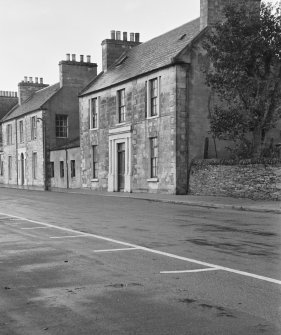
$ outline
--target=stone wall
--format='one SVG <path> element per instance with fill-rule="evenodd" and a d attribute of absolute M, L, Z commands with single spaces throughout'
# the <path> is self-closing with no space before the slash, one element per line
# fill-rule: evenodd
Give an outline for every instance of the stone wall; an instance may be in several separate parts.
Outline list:
<path fill-rule="evenodd" d="M 196 195 L 230 196 L 240 198 L 249 198 L 255 200 L 281 200 L 281 163 L 280 161 L 273 164 L 251 164 L 250 162 L 246 164 L 229 165 L 211 164 L 207 162 L 197 162 L 191 167 L 189 187 L 189 194 Z"/>

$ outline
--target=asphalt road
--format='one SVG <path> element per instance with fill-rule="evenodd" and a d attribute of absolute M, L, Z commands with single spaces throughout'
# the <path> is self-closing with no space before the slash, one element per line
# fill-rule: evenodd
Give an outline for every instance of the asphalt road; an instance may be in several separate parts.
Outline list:
<path fill-rule="evenodd" d="M 0 188 L 0 335 L 37 335 L 46 334 L 59 335 L 140 334 L 145 335 L 200 334 L 229 335 L 281 334 L 281 227 L 280 216 L 276 214 L 210 209 L 113 197 L 27 191 Z"/>

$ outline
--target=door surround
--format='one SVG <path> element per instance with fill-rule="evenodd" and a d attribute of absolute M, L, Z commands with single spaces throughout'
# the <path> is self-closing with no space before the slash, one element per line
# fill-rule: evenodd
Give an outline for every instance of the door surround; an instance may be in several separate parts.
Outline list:
<path fill-rule="evenodd" d="M 117 192 L 118 190 L 118 144 L 125 143 L 125 165 L 124 188 L 124 192 L 132 192 L 132 167 L 131 160 L 132 162 L 131 154 L 132 156 L 131 147 L 132 133 L 132 129 L 131 125 L 124 125 L 124 126 L 113 128 L 109 130 L 109 162 L 108 185 L 108 192 Z"/>

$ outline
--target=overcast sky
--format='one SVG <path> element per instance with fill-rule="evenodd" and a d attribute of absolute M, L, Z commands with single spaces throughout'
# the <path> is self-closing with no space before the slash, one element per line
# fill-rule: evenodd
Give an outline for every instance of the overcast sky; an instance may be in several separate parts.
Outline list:
<path fill-rule="evenodd" d="M 110 38 L 110 30 L 117 30 L 131 32 L 140 32 L 140 41 L 144 42 L 181 25 L 199 16 L 200 0 L 77 0 L 0 0 L 0 21 L 1 41 L 0 64 L 0 90 L 11 91 L 17 91 L 17 85 L 25 76 L 32 77 L 44 77 L 44 83 L 53 84 L 59 81 L 58 62 L 65 59 L 65 53 L 75 53 L 78 60 L 80 54 L 91 55 L 93 61 L 98 63 L 98 72 L 101 72 L 101 43 L 103 39 Z"/>

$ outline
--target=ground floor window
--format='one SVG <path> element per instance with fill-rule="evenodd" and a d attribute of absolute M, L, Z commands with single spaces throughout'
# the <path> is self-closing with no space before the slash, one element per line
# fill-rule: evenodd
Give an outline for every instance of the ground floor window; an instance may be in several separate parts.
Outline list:
<path fill-rule="evenodd" d="M 0 155 L 0 176 L 3 176 L 3 169 L 4 171 L 3 167 L 4 163 L 3 165 L 4 161 L 3 163 L 3 155 Z"/>
<path fill-rule="evenodd" d="M 64 161 L 60 161 L 60 177 L 63 178 L 64 178 Z"/>
<path fill-rule="evenodd" d="M 94 145 L 92 148 L 92 170 L 93 174 L 92 175 L 94 179 L 97 179 L 98 177 L 98 160 L 97 149 L 97 145 Z"/>
<path fill-rule="evenodd" d="M 35 152 L 33 152 L 32 157 L 32 163 L 33 175 L 33 179 L 37 179 L 37 153 Z"/>
<path fill-rule="evenodd" d="M 49 165 L 49 172 L 50 178 L 53 178 L 54 176 L 54 162 L 50 162 Z"/>
<path fill-rule="evenodd" d="M 154 138 L 150 138 L 150 176 L 151 178 L 155 178 L 157 177 L 158 163 L 158 144 L 157 137 L 152 137 Z"/>
<path fill-rule="evenodd" d="M 12 178 L 12 156 L 8 156 L 8 179 L 11 180 Z"/>
<path fill-rule="evenodd" d="M 75 160 L 71 160 L 70 164 L 71 162 L 71 178 L 74 178 L 76 174 L 75 167 Z"/>

